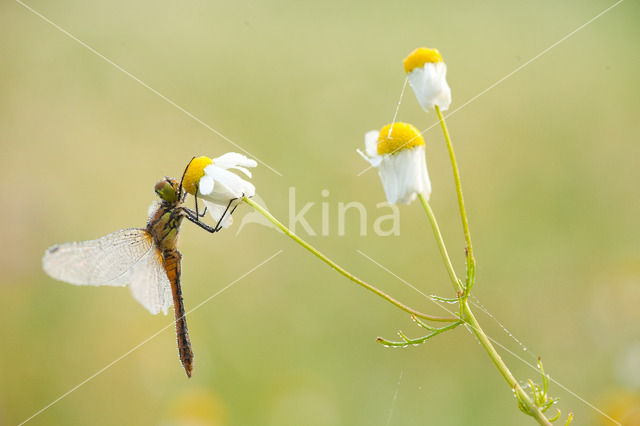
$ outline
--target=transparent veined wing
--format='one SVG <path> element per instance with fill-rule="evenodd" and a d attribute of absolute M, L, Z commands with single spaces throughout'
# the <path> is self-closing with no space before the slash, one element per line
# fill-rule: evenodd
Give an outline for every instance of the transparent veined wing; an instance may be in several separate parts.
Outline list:
<path fill-rule="evenodd" d="M 47 274 L 56 279 L 77 285 L 112 286 L 123 286 L 130 285 L 133 296 L 154 315 L 162 310 L 166 314 L 170 305 L 171 293 L 170 285 L 163 267 L 159 251 L 153 242 L 151 235 L 146 230 L 133 228 L 120 230 L 95 240 L 67 243 L 53 246 L 47 250 L 43 258 L 43 268 Z"/>
<path fill-rule="evenodd" d="M 43 259 L 43 269 L 51 276 L 59 280 L 78 285 L 97 285 L 124 286 L 129 283 L 125 280 L 128 271 L 150 251 L 153 245 L 152 236 L 143 229 L 123 229 L 95 240 L 67 243 L 53 246 L 47 250 Z"/>
<path fill-rule="evenodd" d="M 172 302 L 172 297 L 171 286 L 165 269 L 162 262 L 162 256 L 157 247 L 153 246 L 148 252 L 128 273 L 128 280 L 133 297 L 154 315 L 162 311 L 166 315 Z"/>

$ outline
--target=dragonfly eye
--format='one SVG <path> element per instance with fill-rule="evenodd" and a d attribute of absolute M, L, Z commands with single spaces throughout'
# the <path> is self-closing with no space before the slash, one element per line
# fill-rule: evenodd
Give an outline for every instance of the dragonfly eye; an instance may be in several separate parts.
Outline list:
<path fill-rule="evenodd" d="M 155 188 L 156 193 L 163 201 L 171 203 L 175 203 L 178 199 L 175 181 L 169 179 L 165 179 L 156 183 Z"/>

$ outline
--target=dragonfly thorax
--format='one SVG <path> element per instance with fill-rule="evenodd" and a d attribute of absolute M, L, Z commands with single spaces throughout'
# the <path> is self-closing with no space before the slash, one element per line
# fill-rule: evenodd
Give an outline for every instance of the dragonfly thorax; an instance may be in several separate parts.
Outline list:
<path fill-rule="evenodd" d="M 183 210 L 180 206 L 182 200 L 180 187 L 176 180 L 170 178 L 166 178 L 155 184 L 155 191 L 161 201 L 151 212 L 147 226 L 147 231 L 150 233 L 159 249 L 163 252 L 166 250 L 176 250 L 177 240 L 180 225 L 184 216 Z"/>

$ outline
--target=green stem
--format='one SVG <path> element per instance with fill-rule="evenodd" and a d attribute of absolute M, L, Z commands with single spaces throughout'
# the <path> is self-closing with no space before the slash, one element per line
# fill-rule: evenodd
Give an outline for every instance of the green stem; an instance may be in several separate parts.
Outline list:
<path fill-rule="evenodd" d="M 465 208 L 462 190 L 460 175 L 452 143 L 444 118 L 438 105 L 435 105 L 435 110 L 438 116 L 443 132 L 446 141 L 449 154 L 452 165 L 456 189 L 459 207 L 462 223 L 466 244 L 467 271 L 466 278 L 466 297 L 473 284 L 475 273 L 475 260 L 473 253 L 472 245 L 468 221 Z"/>
<path fill-rule="evenodd" d="M 281 223 L 267 211 L 262 207 L 249 198 L 244 197 L 243 201 L 251 206 L 292 239 L 341 274 L 352 281 L 379 296 L 404 311 L 417 317 L 427 320 L 441 322 L 455 322 L 460 320 L 457 318 L 450 318 L 434 316 L 425 314 L 407 306 L 373 286 L 353 275 L 327 257 L 315 248 L 295 234 Z"/>
<path fill-rule="evenodd" d="M 450 279 L 454 287 L 454 292 L 463 291 L 462 285 L 457 277 L 450 258 L 447 251 L 446 247 L 434 214 L 423 194 L 418 194 L 418 197 L 428 217 L 441 254 L 447 270 Z"/>
<path fill-rule="evenodd" d="M 484 348 L 495 365 L 516 395 L 526 408 L 529 414 L 541 425 L 551 426 L 552 424 L 540 410 L 531 400 L 529 396 L 520 385 L 506 365 L 479 324 L 469 307 L 468 301 L 464 299 L 463 308 L 465 315 L 465 320 L 469 325 L 472 331 L 478 339 L 483 348 Z"/>
<path fill-rule="evenodd" d="M 498 370 L 514 392 L 526 411 L 530 415 L 541 425 L 551 426 L 552 424 L 535 404 L 520 385 L 502 359 L 481 327 L 470 309 L 467 298 L 475 279 L 475 264 L 469 227 L 463 196 L 460 175 L 450 136 L 443 116 L 439 107 L 436 104 L 435 109 L 439 119 L 447 145 L 453 172 L 458 202 L 465 239 L 467 264 L 466 275 L 466 286 L 461 303 L 461 314 L 491 359 Z M 424 202 L 425 210 L 429 205 Z M 441 240 L 441 236 L 436 238 Z"/>
<path fill-rule="evenodd" d="M 453 329 L 464 323 L 459 320 L 456 322 L 448 325 L 441 328 L 432 329 L 432 333 L 420 338 L 414 339 L 410 339 L 400 331 L 398 333 L 403 340 L 403 342 L 397 342 L 389 341 L 379 336 L 376 340 L 385 346 L 390 347 L 407 347 L 411 345 L 416 346 L 422 344 L 436 336 L 445 332 Z"/>

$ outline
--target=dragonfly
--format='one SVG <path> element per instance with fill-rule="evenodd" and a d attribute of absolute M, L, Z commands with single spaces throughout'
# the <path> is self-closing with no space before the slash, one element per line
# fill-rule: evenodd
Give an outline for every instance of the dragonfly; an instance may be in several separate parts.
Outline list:
<path fill-rule="evenodd" d="M 178 351 L 180 360 L 188 377 L 192 375 L 194 356 L 189 336 L 181 286 L 181 254 L 177 248 L 180 225 L 185 218 L 210 233 L 218 232 L 222 227 L 221 223 L 227 213 L 232 214 L 237 206 L 229 210 L 235 199 L 230 200 L 224 212 L 214 227 L 199 220 L 206 214 L 206 206 L 201 215 L 198 209 L 198 192 L 195 193 L 195 210 L 183 206 L 187 194 L 182 185 L 184 174 L 180 182 L 168 177 L 156 183 L 154 190 L 159 198 L 150 208 L 146 227 L 123 229 L 94 240 L 55 245 L 47 249 L 43 258 L 43 269 L 51 278 L 77 285 L 104 286 L 129 286 L 133 297 L 154 315 L 161 311 L 166 315 L 171 304 L 174 308 Z"/>

